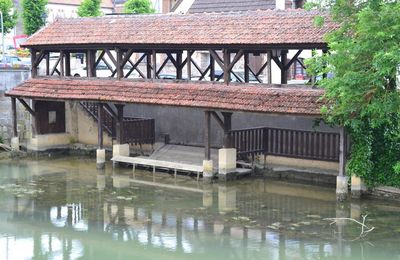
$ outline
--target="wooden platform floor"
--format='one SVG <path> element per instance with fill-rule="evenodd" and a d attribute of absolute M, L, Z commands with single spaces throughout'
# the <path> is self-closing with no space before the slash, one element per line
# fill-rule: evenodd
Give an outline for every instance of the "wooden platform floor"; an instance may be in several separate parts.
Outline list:
<path fill-rule="evenodd" d="M 167 144 L 168 145 L 162 145 L 155 150 L 150 157 L 142 157 L 145 158 L 150 158 L 156 160 L 166 161 L 180 163 L 196 165 L 201 166 L 203 165 L 204 155 L 204 148 L 202 147 L 187 146 Z M 215 169 L 218 169 L 218 149 L 211 149 L 211 159 L 213 160 Z"/>

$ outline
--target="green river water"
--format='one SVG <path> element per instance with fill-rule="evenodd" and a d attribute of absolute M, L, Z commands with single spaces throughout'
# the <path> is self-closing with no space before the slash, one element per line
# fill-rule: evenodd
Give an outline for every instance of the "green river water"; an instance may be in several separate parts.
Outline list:
<path fill-rule="evenodd" d="M 186 176 L 174 176 L 165 172 L 155 173 L 137 170 L 133 176 L 131 168 L 115 169 L 108 163 L 105 171 L 96 171 L 94 159 L 69 157 L 61 159 L 0 161 L 0 259 L 179 259 L 224 259 L 400 259 L 400 204 L 383 200 L 354 200 L 341 204 L 335 203 L 335 189 L 275 181 L 270 179 L 245 179 L 226 184 L 204 185 L 195 178 Z M 350 220 L 331 221 L 325 218 L 351 218 L 362 222 L 362 215 L 367 215 L 364 232 L 374 227 L 372 231 L 361 236 L 361 226 Z"/>

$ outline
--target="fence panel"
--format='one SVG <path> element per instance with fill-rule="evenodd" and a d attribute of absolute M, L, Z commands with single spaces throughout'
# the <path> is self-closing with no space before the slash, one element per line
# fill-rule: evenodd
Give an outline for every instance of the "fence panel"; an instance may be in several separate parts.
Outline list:
<path fill-rule="evenodd" d="M 238 155 L 257 155 L 261 154 L 281 156 L 314 160 L 335 161 L 339 161 L 339 145 L 340 137 L 338 133 L 331 133 L 285 129 L 261 127 L 259 128 L 255 128 L 236 130 L 230 131 L 230 137 L 234 146 L 237 150 Z M 347 138 L 347 144 L 350 142 Z"/>

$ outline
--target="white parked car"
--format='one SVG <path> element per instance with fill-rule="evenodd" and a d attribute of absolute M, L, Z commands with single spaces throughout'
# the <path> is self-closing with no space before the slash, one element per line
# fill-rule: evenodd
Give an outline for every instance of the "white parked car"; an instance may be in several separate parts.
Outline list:
<path fill-rule="evenodd" d="M 96 68 L 96 77 L 111 77 L 112 73 L 111 71 L 103 61 L 100 61 Z M 87 75 L 87 70 L 86 66 L 79 68 L 71 71 L 71 75 L 75 77 L 86 77 Z M 139 78 L 139 73 L 138 75 L 137 71 L 133 71 L 129 76 L 129 78 Z M 131 67 L 130 65 L 126 65 L 124 68 L 124 75 L 125 75 L 130 71 Z"/>

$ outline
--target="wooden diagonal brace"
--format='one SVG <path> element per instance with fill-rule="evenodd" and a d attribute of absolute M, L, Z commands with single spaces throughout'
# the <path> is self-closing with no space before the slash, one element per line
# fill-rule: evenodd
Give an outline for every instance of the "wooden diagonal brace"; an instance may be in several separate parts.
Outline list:
<path fill-rule="evenodd" d="M 223 120 L 220 117 L 215 111 L 210 111 L 211 114 L 223 130 L 224 128 L 225 130 L 225 125 Z"/>
<path fill-rule="evenodd" d="M 19 101 L 32 116 L 35 116 L 36 113 L 35 112 L 25 101 L 25 100 L 18 98 Z"/>
<path fill-rule="evenodd" d="M 96 61 L 94 65 L 95 69 L 97 67 L 101 60 L 103 60 L 104 54 L 105 56 L 105 51 L 103 50 Z"/>
<path fill-rule="evenodd" d="M 125 75 L 125 79 L 126 77 L 127 79 L 134 70 L 138 71 L 138 72 L 142 78 L 145 78 L 144 74 L 137 68 L 138 66 L 143 60 L 146 56 L 146 54 L 144 54 L 138 59 L 139 60 L 135 62 L 137 63 L 133 63 L 129 58 L 128 61 L 131 65 L 132 67 L 129 72 Z"/>
<path fill-rule="evenodd" d="M 239 50 L 236 54 L 233 60 L 232 61 L 228 66 L 227 70 L 230 71 L 232 70 L 234 66 L 241 58 L 244 54 L 244 51 L 243 50 Z"/>
<path fill-rule="evenodd" d="M 37 67 L 46 55 L 45 51 L 43 50 L 41 50 L 38 56 L 33 65 L 35 67 Z"/>
<path fill-rule="evenodd" d="M 224 68 L 224 63 L 221 57 L 217 54 L 215 50 L 211 50 L 211 49 L 209 50 L 210 54 L 218 64 L 221 68 Z"/>
<path fill-rule="evenodd" d="M 272 58 L 278 67 L 282 70 L 283 68 L 283 66 L 281 62 L 278 58 L 279 57 L 272 57 Z"/>
<path fill-rule="evenodd" d="M 116 59 L 114 57 L 110 51 L 111 50 L 106 49 L 104 50 L 110 59 L 113 63 L 116 68 L 118 66 L 117 63 Z"/>
<path fill-rule="evenodd" d="M 58 70 L 57 69 L 57 67 L 60 62 L 62 58 L 61 53 L 60 55 L 53 67 L 51 71 L 50 75 L 54 75 L 55 70 L 56 72 L 57 70 L 58 74 L 60 74 Z"/>
<path fill-rule="evenodd" d="M 110 104 L 104 103 L 103 104 L 104 107 L 103 108 L 108 111 L 111 116 L 115 119 L 118 119 L 118 117 L 116 113 L 114 111 L 109 105 Z"/>
<path fill-rule="evenodd" d="M 298 50 L 294 57 L 289 61 L 287 65 L 284 66 L 285 70 L 288 70 L 292 64 L 296 61 L 298 57 L 302 52 L 302 50 Z"/>

